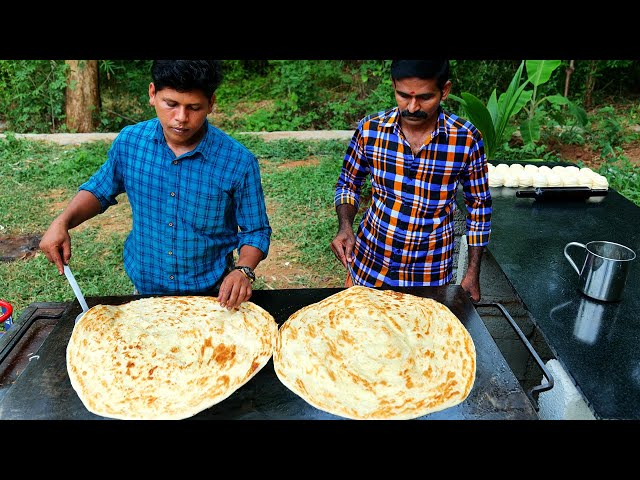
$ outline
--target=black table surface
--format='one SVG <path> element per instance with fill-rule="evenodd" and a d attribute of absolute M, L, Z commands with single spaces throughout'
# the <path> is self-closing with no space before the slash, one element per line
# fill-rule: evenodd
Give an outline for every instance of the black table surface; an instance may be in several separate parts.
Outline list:
<path fill-rule="evenodd" d="M 598 419 L 640 419 L 640 265 L 637 257 L 631 264 L 622 298 L 619 302 L 602 302 L 583 295 L 579 289 L 579 276 L 564 256 L 564 247 L 570 242 L 610 241 L 624 245 L 640 254 L 640 208 L 611 188 L 606 196 L 579 201 L 539 201 L 515 196 L 515 188 L 491 188 L 493 200 L 492 233 L 488 248 L 531 314 L 557 359 L 573 379 Z M 578 247 L 570 247 L 569 253 L 580 270 L 587 253 Z"/>
<path fill-rule="evenodd" d="M 449 307 L 460 319 L 471 335 L 476 349 L 476 379 L 469 396 L 458 405 L 420 417 L 420 419 L 495 420 L 504 419 L 533 420 L 539 417 L 508 365 L 465 292 L 457 284 L 443 287 L 396 289 L 408 293 L 436 299 Z M 69 303 L 62 316 L 37 352 L 38 358 L 30 362 L 0 401 L 0 419 L 46 419 L 51 420 L 68 419 L 105 419 L 88 411 L 72 388 L 66 369 L 65 351 L 73 329 L 74 320 L 81 310 L 78 301 Z M 315 408 L 286 388 L 277 378 L 271 360 L 252 379 L 225 400 L 188 419 L 294 419 L 305 420 L 342 418 Z M 251 300 L 271 313 L 280 325 L 292 314 L 301 308 L 342 290 L 338 287 L 309 289 L 255 290 Z M 89 307 L 99 303 L 119 304 L 136 299 L 141 296 L 120 296 L 116 297 L 87 297 Z"/>

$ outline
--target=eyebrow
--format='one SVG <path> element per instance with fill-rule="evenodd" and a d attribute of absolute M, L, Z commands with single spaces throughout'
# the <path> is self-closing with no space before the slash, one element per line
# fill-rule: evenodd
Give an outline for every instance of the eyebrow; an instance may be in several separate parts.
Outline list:
<path fill-rule="evenodd" d="M 420 94 L 415 95 L 415 94 L 414 90 L 409 93 L 402 91 L 398 89 L 394 89 L 398 94 L 406 96 L 421 97 L 426 97 L 435 95 L 435 93 L 431 92 L 420 93 Z"/>

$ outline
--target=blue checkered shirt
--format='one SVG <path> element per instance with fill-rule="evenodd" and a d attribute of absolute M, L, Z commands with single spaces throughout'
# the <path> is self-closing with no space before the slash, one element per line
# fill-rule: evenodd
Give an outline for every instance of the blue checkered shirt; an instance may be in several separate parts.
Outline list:
<path fill-rule="evenodd" d="M 203 292 L 212 288 L 225 272 L 227 256 L 244 245 L 254 246 L 267 255 L 272 231 L 267 217 L 258 161 L 248 149 L 230 136 L 208 123 L 208 131 L 194 150 L 178 157 L 169 148 L 165 140 L 160 122 L 156 118 L 123 128 L 111 145 L 107 160 L 93 176 L 78 189 L 90 191 L 101 203 L 103 212 L 110 206 L 116 204 L 118 195 L 126 192 L 132 211 L 132 229 L 124 244 L 124 269 L 140 294 L 174 294 Z"/>

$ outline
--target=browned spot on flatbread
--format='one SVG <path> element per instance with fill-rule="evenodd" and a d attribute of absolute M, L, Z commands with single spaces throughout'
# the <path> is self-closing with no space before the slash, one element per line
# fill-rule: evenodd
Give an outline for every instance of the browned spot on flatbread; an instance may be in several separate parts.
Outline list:
<path fill-rule="evenodd" d="M 219 364 L 223 365 L 233 360 L 235 356 L 236 350 L 236 345 L 231 345 L 220 344 L 215 347 L 213 354 L 213 359 Z"/>

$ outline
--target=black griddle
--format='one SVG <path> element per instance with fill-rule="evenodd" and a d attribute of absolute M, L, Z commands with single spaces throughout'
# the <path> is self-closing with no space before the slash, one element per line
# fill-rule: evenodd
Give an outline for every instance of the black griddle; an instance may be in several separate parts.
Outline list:
<path fill-rule="evenodd" d="M 503 419 L 530 420 L 538 418 L 535 410 L 482 321 L 465 291 L 458 284 L 439 287 L 393 288 L 395 290 L 435 299 L 448 306 L 468 330 L 476 348 L 476 380 L 468 397 L 461 404 L 418 418 L 422 420 L 450 419 L 493 420 Z M 72 332 L 75 319 L 82 309 L 77 301 L 66 304 L 52 329 L 37 351 L 9 387 L 0 392 L 0 419 L 38 419 L 42 420 L 105 419 L 88 411 L 72 388 L 66 369 L 66 348 Z M 250 381 L 226 399 L 187 420 L 222 419 L 252 419 L 339 420 L 343 418 L 317 409 L 292 392 L 279 381 L 271 360 Z M 283 323 L 291 314 L 303 307 L 339 292 L 343 288 L 315 288 L 307 289 L 255 290 L 250 300 L 271 313 L 279 324 Z M 0 375 L 9 367 L 2 359 L 15 358 L 19 352 L 14 351 L 19 342 L 17 329 L 8 343 L 0 344 Z M 88 306 L 100 304 L 120 304 L 145 297 L 137 296 L 87 297 Z M 26 323 L 38 324 L 38 305 L 32 305 L 26 311 L 28 319 L 21 317 L 14 326 L 26 332 Z M 51 316 L 51 305 L 45 304 L 50 310 L 42 313 Z"/>

